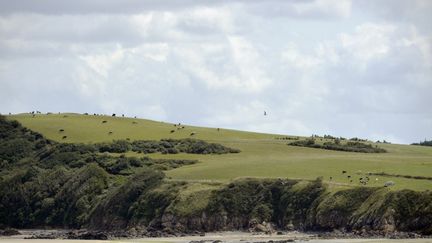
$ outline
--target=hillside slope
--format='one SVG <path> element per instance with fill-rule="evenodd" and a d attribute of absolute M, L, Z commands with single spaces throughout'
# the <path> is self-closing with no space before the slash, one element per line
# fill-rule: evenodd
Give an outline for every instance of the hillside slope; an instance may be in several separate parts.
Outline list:
<path fill-rule="evenodd" d="M 312 180 L 318 177 L 323 177 L 324 181 L 335 187 L 354 187 L 362 185 L 358 182 L 370 173 L 383 173 L 393 175 L 429 177 L 432 173 L 432 148 L 419 146 L 384 144 L 377 145 L 386 149 L 387 153 L 373 154 L 333 151 L 319 149 L 289 146 L 286 140 L 277 140 L 278 135 L 255 133 L 213 128 L 194 127 L 181 124 L 180 129 L 172 124 L 140 119 L 104 116 L 68 114 L 35 115 L 24 114 L 12 116 L 8 119 L 16 119 L 25 126 L 44 135 L 48 138 L 61 142 L 78 142 L 91 143 L 118 139 L 145 140 L 169 138 L 187 138 L 192 137 L 220 143 L 229 147 L 241 149 L 242 153 L 236 154 L 210 155 L 182 154 L 152 154 L 148 156 L 155 158 L 193 159 L 201 162 L 166 172 L 169 178 L 181 180 L 216 181 L 226 182 L 233 179 L 243 177 L 287 178 Z M 432 188 L 432 181 L 428 180 L 402 177 L 374 175 L 366 186 L 383 186 L 386 181 L 395 181 L 394 189 L 403 189 L 426 190 Z M 127 156 L 144 156 L 129 151 Z"/>
<path fill-rule="evenodd" d="M 291 230 L 316 230 L 331 231 L 335 229 L 352 232 L 364 237 L 398 235 L 400 231 L 411 232 L 427 235 L 432 234 L 432 195 L 430 191 L 417 192 L 410 190 L 391 190 L 387 187 L 368 187 L 360 186 L 350 189 L 329 190 L 328 185 L 319 178 L 309 181 L 289 179 L 269 179 L 243 178 L 224 183 L 212 181 L 168 180 L 165 173 L 184 167 L 198 165 L 196 160 L 154 159 L 144 156 L 139 158 L 117 154 L 118 149 L 145 148 L 147 155 L 155 153 L 151 148 L 169 148 L 184 156 L 197 153 L 210 157 L 224 156 L 230 154 L 242 154 L 243 152 L 219 144 L 193 139 L 179 140 L 141 141 L 137 143 L 119 142 L 88 144 L 59 143 L 45 138 L 40 134 L 21 126 L 20 122 L 7 120 L 0 115 L 0 227 L 34 228 L 38 227 L 85 228 L 95 230 L 98 238 L 102 230 L 111 236 L 133 237 L 152 236 L 171 236 L 197 232 L 243 230 L 272 232 L 272 228 Z M 106 149 L 113 149 L 112 154 L 100 152 Z M 96 237 L 85 233 L 83 237 Z M 109 238 L 102 232 L 104 239 Z M 405 238 L 410 234 L 402 234 Z"/>
<path fill-rule="evenodd" d="M 33 116 L 29 114 L 14 115 L 12 118 L 17 120 L 25 126 L 43 134 L 49 139 L 64 142 L 76 142 L 91 143 L 130 138 L 131 140 L 144 139 L 152 140 L 150 139 L 175 138 L 174 139 L 191 137 L 191 133 L 194 133 L 193 137 L 206 140 L 225 140 L 248 139 L 273 139 L 274 135 L 223 129 L 199 127 L 182 124 L 175 124 L 143 119 L 120 117 L 104 116 L 84 115 L 69 113 L 61 113 L 63 114 L 37 115 Z M 58 132 L 62 128 L 64 132 Z M 67 139 L 61 139 L 66 135 Z"/>

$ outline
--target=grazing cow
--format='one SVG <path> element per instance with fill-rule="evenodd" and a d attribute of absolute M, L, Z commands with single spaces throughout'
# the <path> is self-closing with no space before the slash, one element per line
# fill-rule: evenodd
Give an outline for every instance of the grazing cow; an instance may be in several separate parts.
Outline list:
<path fill-rule="evenodd" d="M 132 124 L 137 124 L 137 122 L 133 121 Z"/>
<path fill-rule="evenodd" d="M 171 130 L 170 133 L 174 133 L 175 131 L 176 130 Z"/>
<path fill-rule="evenodd" d="M 64 129 L 59 129 L 59 132 L 64 132 Z"/>
<path fill-rule="evenodd" d="M 108 134 L 110 135 L 114 132 L 111 131 L 110 130 Z"/>
<path fill-rule="evenodd" d="M 114 113 L 113 112 L 112 117 L 115 117 L 117 115 Z"/>
<path fill-rule="evenodd" d="M 330 180 L 332 180 L 332 177 L 330 175 Z"/>
<path fill-rule="evenodd" d="M 107 123 L 107 121 L 105 120 L 103 121 L 101 122 L 103 123 Z"/>
<path fill-rule="evenodd" d="M 350 183 L 354 182 L 352 181 L 354 180 L 350 180 Z"/>
<path fill-rule="evenodd" d="M 68 136 L 63 136 L 62 139 L 66 139 L 67 137 Z"/>
<path fill-rule="evenodd" d="M 348 174 L 347 178 L 351 178 L 350 174 L 349 176 Z"/>
<path fill-rule="evenodd" d="M 342 173 L 343 174 L 347 173 L 347 171 L 343 170 Z"/>
<path fill-rule="evenodd" d="M 220 131 L 220 128 L 217 128 L 217 131 Z"/>
<path fill-rule="evenodd" d="M 189 134 L 191 135 L 189 136 L 193 136 L 197 133 L 193 132 Z"/>

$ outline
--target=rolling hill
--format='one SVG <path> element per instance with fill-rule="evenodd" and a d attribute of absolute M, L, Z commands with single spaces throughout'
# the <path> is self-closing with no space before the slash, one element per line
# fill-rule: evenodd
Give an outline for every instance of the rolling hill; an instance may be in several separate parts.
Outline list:
<path fill-rule="evenodd" d="M 382 187 L 386 181 L 392 181 L 396 183 L 391 190 L 408 189 L 422 191 L 432 188 L 432 180 L 424 179 L 432 174 L 432 148 L 408 145 L 384 144 L 378 144 L 379 147 L 386 149 L 388 153 L 364 153 L 344 152 L 302 147 L 288 146 L 288 141 L 276 139 L 282 135 L 257 133 L 223 129 L 188 126 L 141 119 L 105 116 L 98 116 L 64 113 L 60 114 L 38 114 L 34 116 L 30 114 L 8 115 L 8 119 L 17 120 L 29 129 L 39 132 L 47 138 L 60 142 L 73 143 L 86 143 L 107 142 L 118 139 L 143 140 L 156 140 L 168 138 L 178 139 L 191 137 L 221 144 L 230 147 L 240 149 L 242 153 L 214 155 L 190 154 L 162 154 L 158 153 L 145 155 L 157 159 L 163 158 L 170 159 L 191 159 L 200 161 L 198 163 L 167 171 L 168 178 L 172 180 L 183 180 L 203 182 L 228 182 L 237 178 L 247 177 L 268 178 L 284 178 L 306 180 L 312 180 L 320 176 L 332 189 L 360 187 L 359 179 L 369 175 L 371 179 L 367 185 L 369 187 Z M 143 157 L 143 153 L 127 152 L 127 156 Z M 371 175 L 368 173 L 382 173 L 386 175 Z"/>

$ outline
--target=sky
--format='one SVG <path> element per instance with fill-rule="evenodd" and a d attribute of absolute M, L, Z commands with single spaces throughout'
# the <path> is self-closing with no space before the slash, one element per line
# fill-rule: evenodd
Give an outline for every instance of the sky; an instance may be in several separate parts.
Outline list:
<path fill-rule="evenodd" d="M 143 118 L 196 125 L 295 135 L 330 134 L 335 136 L 367 138 L 373 140 L 385 140 L 395 143 L 409 143 L 432 139 L 432 25 L 432 0 L 324 0 L 320 1 L 252 0 L 122 0 L 79 0 L 69 1 L 47 0 L 6 0 L 0 2 L 0 113 L 18 113 L 36 110 L 44 112 L 114 113 Z"/>

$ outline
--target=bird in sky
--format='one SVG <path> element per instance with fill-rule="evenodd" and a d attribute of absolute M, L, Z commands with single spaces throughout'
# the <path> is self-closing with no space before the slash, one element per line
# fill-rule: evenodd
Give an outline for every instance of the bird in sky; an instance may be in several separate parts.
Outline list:
<path fill-rule="evenodd" d="M 264 110 L 264 116 L 268 115 L 267 114 L 266 110 L 265 112 Z"/>

